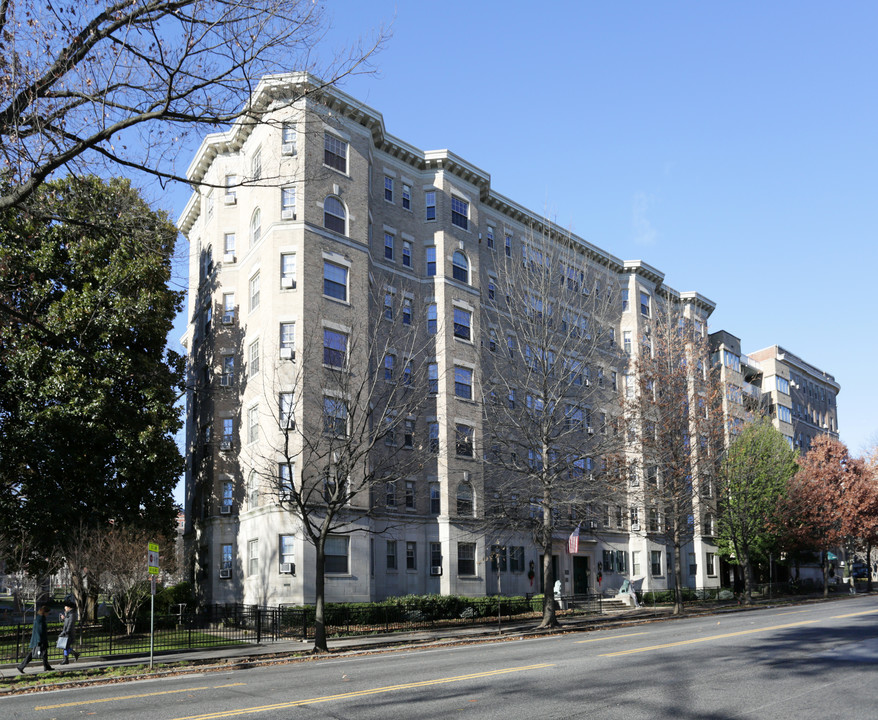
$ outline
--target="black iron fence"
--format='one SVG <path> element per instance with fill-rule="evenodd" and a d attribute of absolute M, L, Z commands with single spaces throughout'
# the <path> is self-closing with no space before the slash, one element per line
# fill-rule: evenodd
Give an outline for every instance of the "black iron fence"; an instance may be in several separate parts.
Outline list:
<path fill-rule="evenodd" d="M 539 617 L 542 612 L 542 597 L 506 598 L 502 597 L 466 598 L 447 596 L 434 596 L 425 598 L 401 598 L 378 603 L 329 604 L 325 610 L 325 626 L 328 637 L 473 626 L 480 624 L 505 623 Z M 267 643 L 282 640 L 308 640 L 315 636 L 315 611 L 313 606 L 299 607 L 216 604 L 191 612 L 172 615 L 159 615 L 154 618 L 153 648 L 155 652 L 194 649 L 235 644 Z M 97 623 L 80 623 L 73 649 L 85 657 L 149 653 L 150 645 L 150 620 L 148 616 L 139 618 L 130 631 L 113 616 L 106 616 Z M 18 662 L 28 653 L 32 623 L 17 623 L 0 626 L 0 662 Z M 600 595 L 577 595 L 567 599 L 562 614 L 601 613 Z M 53 623 L 49 627 L 49 659 L 51 663 L 60 661 L 63 652 L 54 646 L 62 625 Z"/>

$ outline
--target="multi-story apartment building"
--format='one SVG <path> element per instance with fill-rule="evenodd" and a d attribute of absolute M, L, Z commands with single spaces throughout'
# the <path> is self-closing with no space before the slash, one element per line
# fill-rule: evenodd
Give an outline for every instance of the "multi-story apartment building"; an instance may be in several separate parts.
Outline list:
<path fill-rule="evenodd" d="M 188 353 L 186 535 L 195 557 L 194 576 L 204 597 L 211 602 L 304 603 L 314 602 L 314 546 L 306 540 L 300 519 L 279 501 L 278 488 L 297 481 L 302 470 L 281 452 L 287 426 L 344 433 L 351 393 L 333 391 L 326 382 L 343 370 L 359 377 L 381 374 L 386 384 L 409 383 L 409 367 L 422 364 L 425 402 L 401 422 L 385 444 L 423 459 L 407 463 L 403 473 L 352 498 L 350 526 L 326 540 L 326 594 L 328 601 L 377 599 L 410 593 L 519 594 L 539 591 L 540 555 L 531 535 L 519 526 L 500 536 L 484 522 L 500 492 L 486 461 L 503 433 L 490 403 L 538 407 L 543 400 L 515 375 L 532 362 L 554 358 L 556 339 L 542 349 L 527 347 L 512 330 L 517 314 L 552 315 L 554 303 L 531 296 L 516 304 L 510 266 L 544 267 L 535 246 L 557 249 L 561 267 L 544 266 L 566 292 L 590 298 L 590 311 L 557 308 L 552 331 L 577 338 L 578 346 L 557 360 L 582 400 L 568 403 L 569 426 L 582 437 L 582 451 L 571 462 L 570 478 L 593 477 L 618 425 L 613 421 L 633 385 L 632 362 L 649 345 L 651 316 L 668 300 L 684 308 L 688 323 L 702 336 L 715 304 L 697 293 L 680 293 L 665 285 L 663 273 L 640 261 L 625 261 L 555 226 L 492 190 L 488 174 L 447 150 L 424 152 L 386 133 L 382 115 L 335 88 L 320 90 L 309 75 L 265 77 L 253 94 L 260 122 L 243 121 L 204 140 L 187 173 L 197 187 L 178 223 L 190 242 Z M 559 518 L 553 538 L 554 571 L 565 593 L 618 587 L 624 578 L 641 579 L 643 589 L 671 587 L 670 560 L 656 523 L 647 514 L 650 462 L 635 446 L 623 449 L 633 479 L 619 496 L 598 499 L 579 515 Z M 684 583 L 694 587 L 717 586 L 719 576 L 710 522 L 699 522 L 685 552 Z M 368 347 L 391 319 L 416 341 L 373 356 Z M 520 369 L 500 372 L 496 358 L 505 352 L 522 354 Z M 739 341 L 728 335 L 738 361 L 733 379 L 744 388 Z M 578 525 L 581 539 L 576 554 L 566 552 L 567 535 Z M 807 365 L 799 361 L 795 368 L 804 389 Z M 818 372 L 811 367 L 806 378 L 816 384 Z M 824 375 L 822 389 L 839 386 Z"/>

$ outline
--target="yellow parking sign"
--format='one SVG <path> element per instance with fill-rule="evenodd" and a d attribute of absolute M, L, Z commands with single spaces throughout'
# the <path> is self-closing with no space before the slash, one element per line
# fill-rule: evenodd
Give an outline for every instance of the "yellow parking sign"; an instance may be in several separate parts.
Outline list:
<path fill-rule="evenodd" d="M 159 546 L 155 543 L 148 543 L 148 573 L 151 575 L 159 575 Z"/>

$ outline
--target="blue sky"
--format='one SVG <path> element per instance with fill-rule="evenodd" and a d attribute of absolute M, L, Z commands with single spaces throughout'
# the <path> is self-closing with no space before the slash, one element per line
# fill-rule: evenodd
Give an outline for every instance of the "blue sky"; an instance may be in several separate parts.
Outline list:
<path fill-rule="evenodd" d="M 324 53 L 389 24 L 393 35 L 374 60 L 376 73 L 347 79 L 341 88 L 382 113 L 388 132 L 424 150 L 447 148 L 491 174 L 493 189 L 557 222 L 622 259 L 642 259 L 664 272 L 666 283 L 680 291 L 696 290 L 718 303 L 710 326 L 740 336 L 745 352 L 777 343 L 834 375 L 843 388 L 838 396 L 840 435 L 855 453 L 878 441 L 878 392 L 865 371 L 866 360 L 878 356 L 875 321 L 867 318 L 873 286 L 867 276 L 878 264 L 878 96 L 875 73 L 878 63 L 878 4 L 862 2 L 690 3 L 684 2 L 405 2 L 348 0 L 326 3 L 332 23 Z M 172 200 L 177 214 L 188 197 L 182 192 Z"/>

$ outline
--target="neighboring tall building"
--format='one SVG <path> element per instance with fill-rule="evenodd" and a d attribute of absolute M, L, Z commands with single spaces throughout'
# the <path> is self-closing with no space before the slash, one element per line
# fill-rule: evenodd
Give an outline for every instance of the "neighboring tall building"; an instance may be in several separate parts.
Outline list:
<path fill-rule="evenodd" d="M 356 372 L 381 372 L 388 382 L 400 382 L 412 357 L 387 353 L 383 359 L 356 355 L 391 313 L 417 333 L 419 359 L 425 362 L 427 405 L 392 442 L 411 452 L 426 451 L 420 469 L 389 481 L 381 493 L 355 499 L 363 513 L 345 534 L 328 539 L 326 599 L 360 601 L 414 593 L 493 594 L 520 594 L 539 591 L 540 556 L 528 534 L 517 530 L 500 539 L 487 536 L 482 519 L 495 501 L 483 459 L 495 442 L 492 414 L 481 402 L 488 388 L 495 387 L 496 353 L 515 347 L 516 338 L 508 334 L 510 312 L 553 312 L 529 301 L 525 307 L 499 306 L 500 279 L 509 263 L 535 264 L 527 244 L 537 234 L 565 253 L 558 280 L 568 291 L 609 299 L 602 313 L 558 317 L 558 329 L 575 327 L 583 343 L 603 339 L 586 358 L 558 358 L 584 387 L 581 406 L 572 403 L 569 415 L 590 447 L 612 431 L 627 381 L 628 359 L 649 346 L 651 314 L 667 298 L 683 305 L 689 322 L 703 336 L 715 304 L 696 293 L 680 293 L 666 286 L 661 272 L 640 261 L 626 262 L 552 224 L 492 190 L 488 174 L 446 150 L 424 152 L 386 133 L 382 115 L 335 88 L 316 91 L 317 82 L 303 73 L 264 78 L 254 92 L 254 106 L 264 113 L 260 122 L 239 121 L 229 131 L 206 137 L 187 173 L 197 187 L 178 224 L 190 241 L 189 328 L 183 340 L 188 352 L 186 536 L 194 554 L 194 580 L 206 601 L 270 604 L 314 602 L 314 551 L 295 516 L 277 504 L 277 483 L 296 482 L 277 471 L 280 430 L 285 414 L 322 413 L 324 429 L 346 421 L 339 400 L 320 380 L 345 355 Z M 567 554 L 566 541 L 577 520 L 563 517 L 554 536 L 556 573 L 566 593 L 618 587 L 624 578 L 641 577 L 644 590 L 671 585 L 666 549 L 646 517 L 644 481 L 587 511 L 576 554 Z M 710 525 L 699 525 L 688 551 L 687 584 L 699 588 L 720 584 Z M 571 460 L 571 473 L 599 471 L 599 455 Z M 819 372 L 797 359 L 792 372 L 816 386 Z M 733 379 L 744 388 L 739 340 L 727 336 L 738 360 Z M 523 393 L 485 399 L 491 402 L 541 402 Z M 832 389 L 830 424 L 835 425 L 834 380 L 823 375 L 821 390 Z M 637 448 L 625 450 L 637 467 Z"/>

